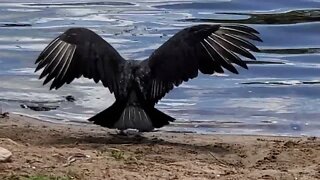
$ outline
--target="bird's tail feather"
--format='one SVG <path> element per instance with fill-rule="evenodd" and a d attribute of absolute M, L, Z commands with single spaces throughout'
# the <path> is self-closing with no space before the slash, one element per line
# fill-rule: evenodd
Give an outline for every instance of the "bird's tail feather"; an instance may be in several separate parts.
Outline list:
<path fill-rule="evenodd" d="M 104 110 L 92 117 L 87 120 L 90 121 L 91 121 L 98 125 L 105 127 L 111 128 L 114 126 L 115 122 L 119 120 L 122 113 L 125 107 L 125 104 L 118 101 L 117 101 L 108 108 Z"/>
<path fill-rule="evenodd" d="M 174 121 L 175 119 L 169 116 L 153 107 L 143 107 L 135 105 L 128 105 L 120 103 L 116 101 L 113 105 L 96 115 L 89 119 L 89 121 L 93 121 L 96 124 L 100 125 L 104 127 L 113 128 L 122 130 L 129 129 L 137 129 L 140 131 L 150 131 L 155 128 L 159 128 L 165 125 L 169 124 L 169 121 Z"/>
<path fill-rule="evenodd" d="M 144 108 L 144 109 L 149 116 L 152 122 L 154 128 L 160 128 L 164 126 L 169 124 L 169 122 L 173 122 L 175 119 L 172 117 L 162 112 L 154 107 L 150 107 L 148 108 Z"/>

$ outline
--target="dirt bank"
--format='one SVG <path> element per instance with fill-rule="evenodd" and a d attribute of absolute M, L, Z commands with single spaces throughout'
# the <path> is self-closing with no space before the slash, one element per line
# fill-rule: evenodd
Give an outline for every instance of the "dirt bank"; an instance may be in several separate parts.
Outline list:
<path fill-rule="evenodd" d="M 0 117 L 0 146 L 11 151 L 13 155 L 10 162 L 0 164 L 0 179 L 19 179 L 37 177 L 50 177 L 58 179 L 160 179 L 307 179 L 320 179 L 320 139 L 312 137 L 300 137 L 296 138 L 282 137 L 250 136 L 216 135 L 205 135 L 174 133 L 164 133 L 158 132 L 146 133 L 141 137 L 130 136 L 126 137 L 118 135 L 113 131 L 90 125 L 62 125 L 44 122 L 22 116 L 9 114 L 9 117 Z"/>

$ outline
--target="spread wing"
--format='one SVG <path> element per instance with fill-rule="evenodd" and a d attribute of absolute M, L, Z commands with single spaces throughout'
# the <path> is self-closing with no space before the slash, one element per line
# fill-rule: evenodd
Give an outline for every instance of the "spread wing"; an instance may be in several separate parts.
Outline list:
<path fill-rule="evenodd" d="M 44 84 L 46 84 L 52 80 L 53 81 L 49 89 L 58 89 L 65 83 L 69 84 L 76 78 L 83 76 L 90 79 L 92 78 L 96 83 L 101 80 L 104 86 L 109 88 L 110 92 L 117 92 L 119 88 L 118 82 L 121 63 L 126 62 L 115 49 L 98 35 L 89 29 L 83 28 L 71 28 L 52 41 L 41 53 L 36 61 L 37 66 L 36 71 L 40 69 L 44 68 L 39 78 L 40 79 L 45 77 Z"/>
<path fill-rule="evenodd" d="M 199 71 L 205 74 L 223 73 L 225 69 L 230 71 L 230 72 L 238 74 L 237 69 L 233 66 L 236 64 L 244 68 L 248 68 L 246 64 L 239 56 L 240 55 L 250 59 L 256 59 L 249 51 L 249 50 L 257 52 L 259 49 L 247 40 L 263 41 L 256 35 L 260 33 L 249 27 L 242 25 L 197 25 L 182 30 L 176 34 L 156 50 L 153 53 L 144 63 L 148 65 L 150 69 L 151 82 L 149 82 L 147 93 L 147 97 L 154 103 L 161 99 L 164 95 L 174 87 L 179 85 L 184 81 L 197 77 Z"/>

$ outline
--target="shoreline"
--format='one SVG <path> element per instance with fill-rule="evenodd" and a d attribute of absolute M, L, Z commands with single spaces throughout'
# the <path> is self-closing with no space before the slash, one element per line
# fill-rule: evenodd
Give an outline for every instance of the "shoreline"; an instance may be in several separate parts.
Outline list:
<path fill-rule="evenodd" d="M 307 137 L 305 138 L 311 137 L 315 137 L 320 138 L 320 136 L 314 135 L 303 134 L 283 133 L 279 133 L 273 134 L 270 132 L 266 133 L 260 132 L 262 133 L 251 133 L 249 132 L 248 134 L 242 133 L 232 133 L 217 131 L 207 132 L 209 131 L 201 131 L 183 130 L 157 129 L 155 130 L 147 133 L 163 133 L 184 134 L 205 135 L 211 136 L 214 135 L 235 136 L 254 136 L 275 137 L 283 137 L 294 138 Z M 30 122 L 31 123 L 39 122 L 40 123 L 46 123 L 54 125 L 69 126 L 74 126 L 89 127 L 93 128 L 102 129 L 112 132 L 117 132 L 117 130 L 110 129 L 101 127 L 92 123 L 88 121 L 68 121 L 50 120 L 50 118 L 43 118 L 30 115 L 29 115 L 25 113 L 13 112 L 9 114 L 12 116 L 20 116 L 26 118 L 26 120 Z M 166 126 L 167 127 L 176 127 L 174 126 L 178 124 L 172 124 L 172 123 Z M 211 125 L 214 126 L 218 126 L 219 128 L 219 124 L 215 125 Z M 231 122 L 229 122 L 225 124 L 229 124 Z M 233 129 L 237 129 L 235 126 Z M 184 124 L 184 123 L 179 122 L 179 123 Z M 189 126 L 192 127 L 193 127 L 193 125 Z M 184 127 L 188 127 L 188 126 L 184 126 Z"/>
<path fill-rule="evenodd" d="M 59 124 L 10 113 L 7 117 L 0 118 L 0 146 L 9 150 L 13 153 L 11 162 L 0 163 L 0 179 L 8 179 L 13 177 L 50 176 L 72 179 L 209 179 L 320 179 L 320 139 L 315 137 L 298 137 L 251 135 L 227 135 L 219 134 L 207 135 L 188 133 L 158 132 L 144 133 L 140 136 L 131 135 L 126 137 L 117 135 L 116 130 L 111 130 L 94 125 L 70 124 Z"/>

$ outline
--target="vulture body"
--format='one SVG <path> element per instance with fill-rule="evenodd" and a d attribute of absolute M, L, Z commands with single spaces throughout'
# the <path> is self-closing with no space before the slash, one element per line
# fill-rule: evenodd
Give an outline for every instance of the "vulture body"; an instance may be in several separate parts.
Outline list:
<path fill-rule="evenodd" d="M 116 100 L 113 105 L 89 119 L 99 125 L 110 128 L 114 128 L 122 130 L 129 129 L 137 129 L 140 131 L 150 131 L 164 126 L 175 120 L 175 119 L 156 109 L 155 104 L 171 90 L 185 81 L 197 77 L 199 71 L 204 74 L 223 73 L 224 69 L 237 74 L 238 72 L 234 64 L 247 69 L 246 62 L 241 59 L 238 55 L 251 59 L 256 59 L 249 51 L 259 51 L 259 49 L 248 40 L 261 41 L 256 30 L 247 26 L 241 25 L 228 24 L 226 25 L 197 25 L 186 28 L 177 33 L 152 53 L 148 59 L 142 61 L 132 60 L 126 60 L 108 43 L 98 35 L 89 29 L 83 28 L 72 28 L 67 30 L 52 41 L 41 53 L 36 61 L 37 66 L 36 71 L 43 69 L 39 79 L 45 78 L 44 84 L 52 81 L 50 89 L 58 89 L 65 83 L 69 84 L 76 78 L 84 77 L 92 79 L 97 83 L 100 82 L 114 94 Z"/>

